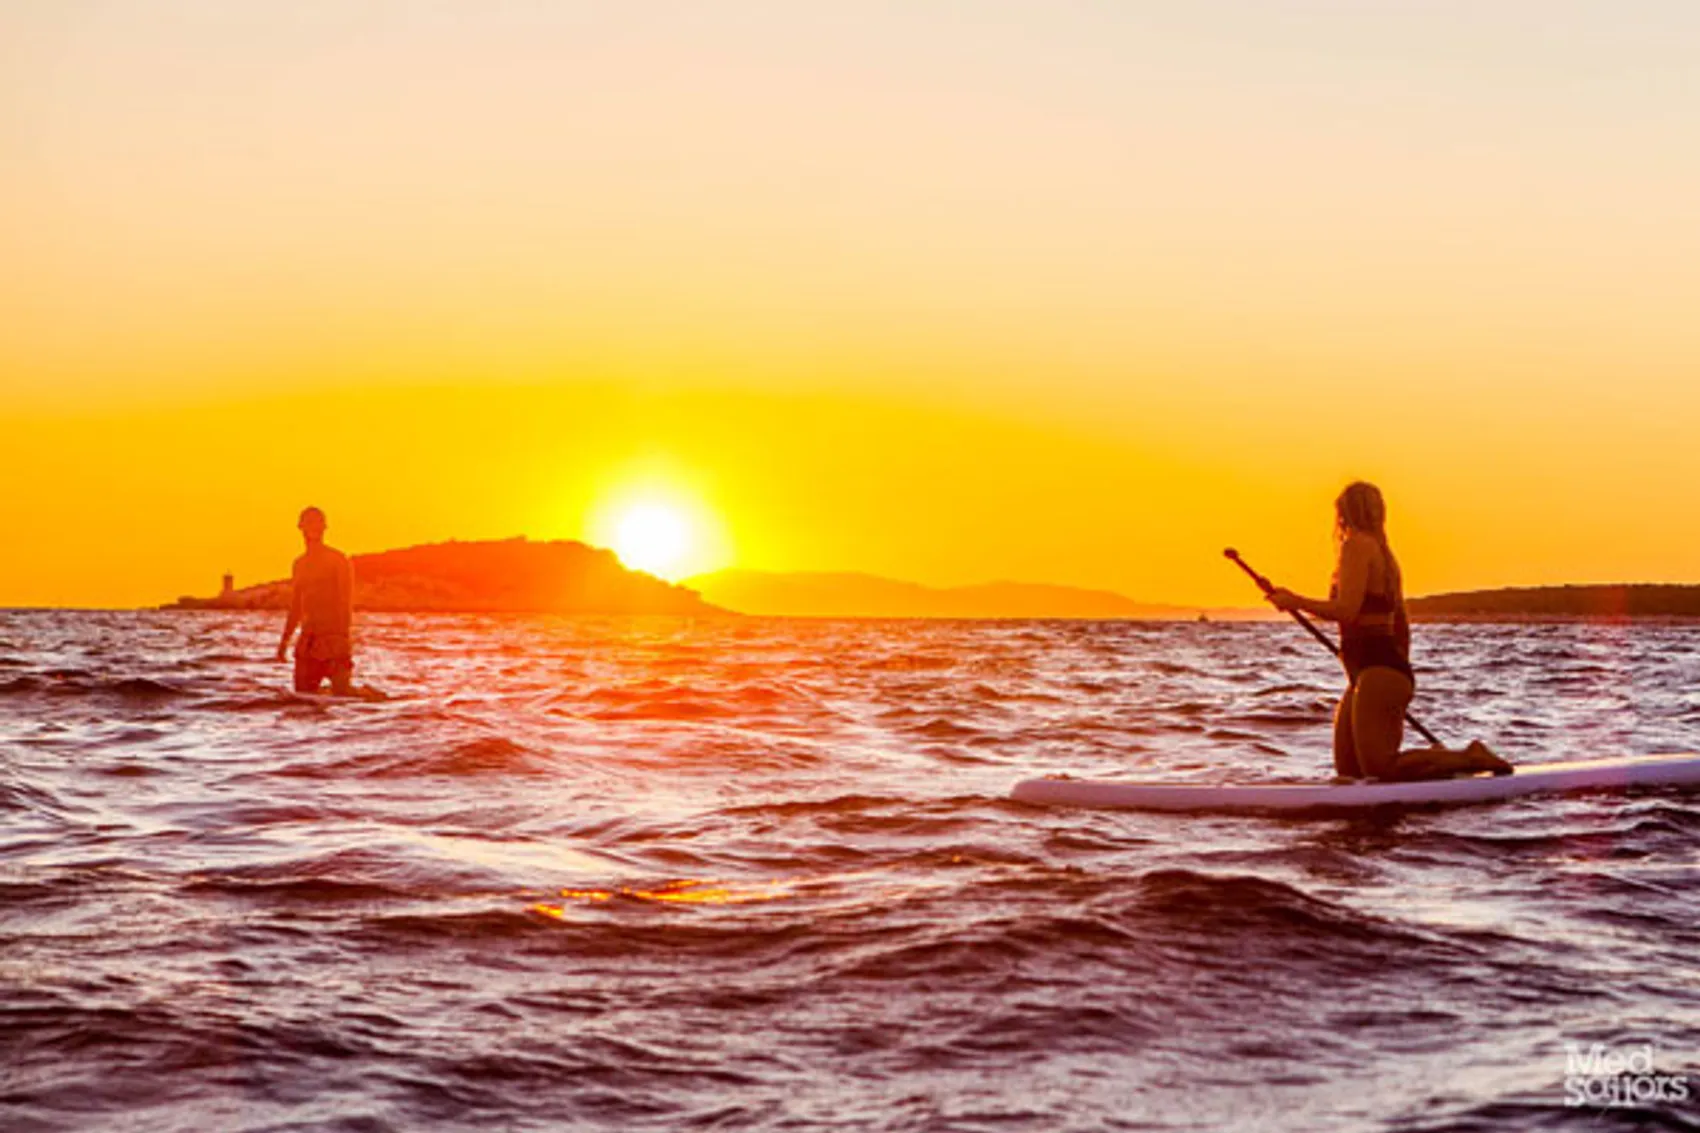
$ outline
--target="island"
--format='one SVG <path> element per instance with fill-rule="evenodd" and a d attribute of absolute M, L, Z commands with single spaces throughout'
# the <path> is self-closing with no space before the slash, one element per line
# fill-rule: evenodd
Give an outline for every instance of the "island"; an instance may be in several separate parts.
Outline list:
<path fill-rule="evenodd" d="M 1670 584 L 1607 584 L 1528 587 L 1445 593 L 1409 599 L 1407 605 L 1412 619 L 1429 621 L 1684 620 L 1700 618 L 1700 585 Z"/>
<path fill-rule="evenodd" d="M 732 612 L 707 603 L 696 591 L 623 567 L 613 552 L 574 541 L 533 541 L 519 538 L 500 541 L 446 542 L 353 556 L 356 609 L 377 612 L 530 613 L 612 615 L 645 614 L 730 617 Z M 290 584 L 286 578 L 236 590 L 227 579 L 224 592 L 213 598 L 185 597 L 162 608 L 172 610 L 284 610 L 290 603 Z"/>

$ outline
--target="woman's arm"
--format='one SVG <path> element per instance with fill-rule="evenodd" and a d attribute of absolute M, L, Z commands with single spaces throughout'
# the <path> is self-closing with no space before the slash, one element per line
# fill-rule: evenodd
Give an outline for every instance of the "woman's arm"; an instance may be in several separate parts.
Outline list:
<path fill-rule="evenodd" d="M 1269 596 L 1271 602 L 1282 611 L 1301 611 L 1330 621 L 1347 622 L 1356 618 L 1361 609 L 1367 589 L 1370 559 L 1370 550 L 1363 537 L 1355 535 L 1347 538 L 1342 546 L 1335 594 L 1332 599 L 1307 598 L 1284 589 L 1278 589 Z"/>

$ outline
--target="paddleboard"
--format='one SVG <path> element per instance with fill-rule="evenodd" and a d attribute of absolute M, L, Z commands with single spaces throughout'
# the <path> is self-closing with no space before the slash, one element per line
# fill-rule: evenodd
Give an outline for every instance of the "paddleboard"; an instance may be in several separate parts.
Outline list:
<path fill-rule="evenodd" d="M 1353 781 L 1186 784 L 1051 777 L 1026 780 L 1015 785 L 1011 796 L 1018 801 L 1038 805 L 1182 812 L 1227 812 L 1351 810 L 1391 805 L 1410 806 L 1475 804 L 1537 794 L 1609 791 L 1633 787 L 1700 786 L 1700 754 L 1682 754 L 1618 758 L 1521 766 L 1508 776 L 1483 775 L 1416 782 Z"/>

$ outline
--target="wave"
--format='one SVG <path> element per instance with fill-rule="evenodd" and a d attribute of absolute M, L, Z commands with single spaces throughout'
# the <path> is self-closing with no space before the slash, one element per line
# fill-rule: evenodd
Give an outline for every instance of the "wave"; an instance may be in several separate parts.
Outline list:
<path fill-rule="evenodd" d="M 157 678 L 104 676 L 79 669 L 55 669 L 36 673 L 20 675 L 0 683 L 0 695 L 50 695 L 56 697 L 104 697 L 135 702 L 152 702 L 191 698 L 197 694 L 193 691 Z"/>
<path fill-rule="evenodd" d="M 1565 1105 L 1562 1087 L 1556 1075 L 1550 1098 L 1514 1096 L 1462 1107 L 1459 1113 L 1440 1117 L 1407 1119 L 1391 1127 L 1403 1133 L 1602 1133 L 1613 1130 L 1639 1130 L 1660 1129 L 1692 1133 L 1700 1129 L 1700 1123 L 1669 1109 L 1602 1109 L 1594 1107 L 1572 1107 Z"/>
<path fill-rule="evenodd" d="M 511 906 L 438 914 L 419 912 L 367 915 L 356 932 L 360 935 L 396 942 L 468 941 L 491 942 L 544 935 L 550 931 L 548 918 L 537 915 L 530 907 Z"/>
<path fill-rule="evenodd" d="M 250 693 L 207 697 L 196 706 L 206 713 L 228 712 L 236 714 L 279 711 L 286 710 L 300 714 L 327 714 L 346 705 L 333 703 L 329 698 L 304 696 L 282 689 L 264 689 Z"/>
<path fill-rule="evenodd" d="M 1330 723 L 1333 705 L 1322 703 L 1315 703 L 1307 708 L 1232 713 L 1224 715 L 1225 720 L 1254 730 L 1261 728 L 1312 728 Z"/>
<path fill-rule="evenodd" d="M 952 669 L 962 663 L 963 658 L 949 654 L 917 652 L 906 654 L 870 657 L 857 663 L 861 670 L 876 672 L 934 672 Z"/>
<path fill-rule="evenodd" d="M 187 663 L 195 667 L 210 668 L 220 668 L 251 664 L 254 658 L 239 653 L 224 651 L 214 651 L 195 655 Z"/>
<path fill-rule="evenodd" d="M 739 719 L 772 714 L 813 713 L 821 709 L 818 701 L 790 685 L 775 683 L 730 684 L 712 689 L 659 680 L 650 680 L 631 685 L 598 687 L 583 693 L 556 697 L 552 702 L 586 718 L 610 721 L 632 720 L 681 721 L 720 719 Z"/>
<path fill-rule="evenodd" d="M 943 717 L 930 717 L 912 724 L 905 725 L 903 730 L 908 734 L 933 742 L 969 742 L 987 739 L 987 735 L 979 729 L 958 723 Z"/>
<path fill-rule="evenodd" d="M 393 760 L 384 767 L 383 775 L 441 775 L 455 777 L 471 775 L 502 774 L 540 774 L 548 769 L 540 752 L 504 736 L 486 736 L 459 742 L 417 757 Z"/>
<path fill-rule="evenodd" d="M 268 904 L 276 902 L 331 903 L 359 903 L 404 900 L 416 895 L 412 890 L 395 885 L 325 876 L 284 874 L 269 877 L 266 871 L 231 871 L 223 873 L 199 875 L 183 883 L 180 891 L 191 895 L 239 898 Z"/>
<path fill-rule="evenodd" d="M 1446 947 L 1446 942 L 1424 932 L 1309 894 L 1287 883 L 1253 875 L 1212 875 L 1179 868 L 1155 870 L 1138 879 L 1140 898 L 1131 916 L 1151 916 L 1171 939 L 1183 939 L 1201 947 L 1214 963 L 1241 965 L 1256 957 L 1271 970 L 1280 971 L 1295 963 L 1337 966 L 1368 971 L 1383 965 L 1388 955 L 1398 955 L 1405 965 Z"/>
<path fill-rule="evenodd" d="M 313 758 L 292 760 L 266 774 L 297 778 L 337 781 L 358 780 L 394 781 L 430 777 L 464 778 L 481 776 L 538 775 L 553 771 L 552 762 L 542 751 L 499 734 L 428 744 L 424 751 L 380 749 L 334 759 Z"/>
<path fill-rule="evenodd" d="M 1508 859 L 1547 862 L 1557 856 L 1567 861 L 1616 860 L 1645 857 L 1666 848 L 1689 847 L 1700 830 L 1700 813 L 1662 807 L 1628 821 L 1619 820 L 1572 829 L 1544 829 L 1526 833 L 1429 830 L 1406 841 L 1404 847 L 1408 853 L 1429 853 L 1486 862 L 1500 862 Z"/>
<path fill-rule="evenodd" d="M 0 809 L 34 812 L 43 816 L 67 814 L 67 804 L 60 794 L 45 784 L 32 781 L 21 774 L 9 771 L 0 763 L 0 772 L 4 772 L 4 778 L 0 778 Z"/>

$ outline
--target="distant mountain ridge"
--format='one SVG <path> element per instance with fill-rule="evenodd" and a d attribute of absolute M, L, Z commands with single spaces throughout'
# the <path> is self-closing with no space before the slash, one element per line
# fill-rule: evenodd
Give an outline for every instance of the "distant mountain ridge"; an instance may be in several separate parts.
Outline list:
<path fill-rule="evenodd" d="M 968 618 L 1051 618 L 1188 620 L 1201 615 L 1241 618 L 1258 615 L 1252 611 L 1203 611 L 1197 607 L 1142 602 L 1114 592 L 1057 585 L 1002 581 L 970 586 L 939 588 L 855 572 L 774 572 L 734 569 L 692 577 L 685 583 L 714 603 L 750 615 L 811 617 Z"/>
<path fill-rule="evenodd" d="M 1438 620 L 1449 618 L 1472 619 L 1574 619 L 1613 620 L 1617 619 L 1700 618 L 1700 584 L 1597 584 L 1507 588 L 1438 594 L 1408 599 L 1411 617 Z"/>
<path fill-rule="evenodd" d="M 1263 620 L 1277 615 L 1263 608 L 1207 608 L 1140 601 L 1112 591 L 1052 584 L 1001 581 L 958 587 L 935 587 L 858 572 L 775 572 L 735 569 L 700 575 L 677 585 L 624 567 L 613 552 L 575 541 L 541 541 L 516 538 L 501 541 L 445 542 L 352 556 L 356 577 L 356 607 L 363 610 L 409 612 L 737 615 L 843 618 L 1040 618 L 1189 620 L 1204 616 L 1218 620 Z M 1517 587 L 1444 593 L 1409 598 L 1411 616 L 1420 620 L 1541 620 L 1700 619 L 1700 584 L 1631 583 Z M 289 603 L 289 581 L 280 579 L 206 598 L 184 597 L 164 609 L 282 610 Z"/>
<path fill-rule="evenodd" d="M 520 538 L 501 541 L 447 542 L 352 556 L 357 610 L 399 612 L 728 615 L 707 602 L 694 591 L 623 567 L 613 552 L 574 541 L 535 542 Z M 287 609 L 290 599 L 290 582 L 285 579 L 234 590 L 213 598 L 182 598 L 167 609 Z"/>

